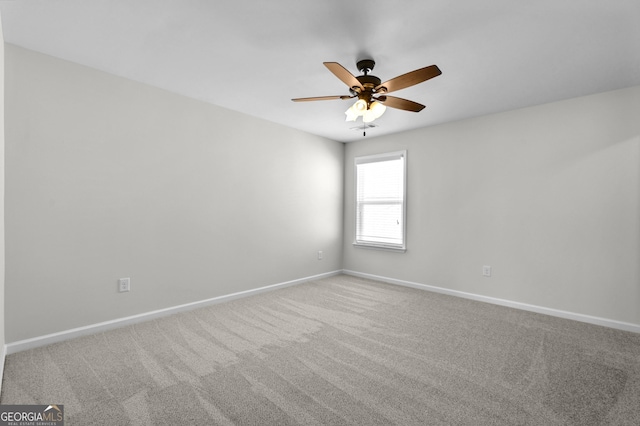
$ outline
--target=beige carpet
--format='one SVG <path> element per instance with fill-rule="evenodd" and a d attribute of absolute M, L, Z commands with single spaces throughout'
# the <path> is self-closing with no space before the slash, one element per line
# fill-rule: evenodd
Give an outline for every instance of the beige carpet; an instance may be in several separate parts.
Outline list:
<path fill-rule="evenodd" d="M 4 404 L 64 404 L 66 425 L 285 425 L 289 424 L 372 425 L 640 425 L 640 335 L 348 276 L 329 278 L 8 356 L 0 401 Z"/>

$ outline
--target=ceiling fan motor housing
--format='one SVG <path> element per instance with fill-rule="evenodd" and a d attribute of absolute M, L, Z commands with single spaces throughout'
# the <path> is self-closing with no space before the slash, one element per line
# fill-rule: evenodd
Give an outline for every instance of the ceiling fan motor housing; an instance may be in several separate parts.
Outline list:
<path fill-rule="evenodd" d="M 358 96 L 359 99 L 364 99 L 367 103 L 368 107 L 372 101 L 372 97 L 375 93 L 373 89 L 381 84 L 381 79 L 375 76 L 371 75 L 363 75 L 356 78 L 360 83 L 362 87 L 354 89 L 354 94 Z"/>
<path fill-rule="evenodd" d="M 364 75 L 356 77 L 357 79 L 365 89 L 365 90 L 369 89 L 373 89 L 379 85 L 381 84 L 381 79 L 375 76 L 371 75 Z"/>

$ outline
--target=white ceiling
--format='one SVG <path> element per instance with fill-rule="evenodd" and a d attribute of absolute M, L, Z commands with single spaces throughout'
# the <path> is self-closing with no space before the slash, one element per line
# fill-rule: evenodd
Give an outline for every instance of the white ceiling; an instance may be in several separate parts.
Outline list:
<path fill-rule="evenodd" d="M 507 0 L 414 0 L 394 1 L 372 0 L 279 0 L 261 1 L 217 0 L 0 0 L 4 37 L 7 42 L 332 139 L 345 142 L 362 139 L 362 131 L 349 130 L 356 124 L 344 121 L 344 112 L 353 101 L 291 102 L 290 98 L 348 94 L 348 88 L 322 65 L 325 61 L 339 62 L 357 76 L 356 60 L 370 57 L 377 62 L 373 73 L 384 81 L 401 74 L 436 63 L 444 74 L 431 80 L 392 94 L 427 105 L 420 113 L 389 109 L 376 123 L 379 127 L 366 131 L 370 137 L 631 86 L 640 85 L 640 0 L 538 0 L 534 2 Z"/>

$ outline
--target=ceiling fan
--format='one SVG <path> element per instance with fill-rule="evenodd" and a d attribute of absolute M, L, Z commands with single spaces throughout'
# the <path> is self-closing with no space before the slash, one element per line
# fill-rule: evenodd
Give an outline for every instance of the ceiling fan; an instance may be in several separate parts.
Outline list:
<path fill-rule="evenodd" d="M 324 62 L 323 64 L 337 77 L 349 87 L 350 95 L 343 95 L 299 98 L 291 99 L 295 102 L 300 102 L 326 100 L 344 100 L 358 97 L 358 100 L 345 112 L 347 121 L 355 121 L 358 116 L 362 116 L 365 123 L 370 122 L 381 116 L 387 107 L 416 112 L 420 111 L 426 106 L 406 99 L 386 95 L 388 93 L 406 88 L 420 83 L 440 75 L 441 71 L 437 66 L 433 65 L 412 71 L 389 80 L 382 83 L 380 78 L 370 74 L 376 63 L 370 59 L 365 59 L 357 62 L 357 67 L 362 74 L 356 77 L 340 64 L 336 62 Z"/>

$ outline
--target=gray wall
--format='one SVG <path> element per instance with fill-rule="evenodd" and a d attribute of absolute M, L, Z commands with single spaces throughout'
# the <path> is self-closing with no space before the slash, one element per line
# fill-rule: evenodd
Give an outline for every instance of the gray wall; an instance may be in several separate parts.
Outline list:
<path fill-rule="evenodd" d="M 4 356 L 5 344 L 5 305 L 4 301 L 5 275 L 5 243 L 4 200 L 5 182 L 4 159 L 5 143 L 4 120 L 4 56 L 4 43 L 1 19 L 0 20 L 0 353 Z M 4 364 L 4 357 L 0 356 L 0 386 L 1 388 L 2 375 Z"/>
<path fill-rule="evenodd" d="M 340 269 L 344 269 L 604 318 L 640 324 L 639 256 L 640 252 L 640 123 L 640 87 L 519 110 L 344 145 L 6 44 L 6 311 L 6 342 L 11 342 Z M 408 149 L 408 250 L 404 254 L 353 248 L 353 156 Z M 117 294 L 117 278 L 132 277 L 132 292 Z M 492 278 L 481 277 L 482 264 L 493 266 Z M 317 260 L 317 250 L 324 250 L 324 261 Z"/>
<path fill-rule="evenodd" d="M 343 144 L 314 136 L 10 45 L 6 45 L 6 337 L 11 342 L 327 272 L 342 269 Z M 119 294 L 115 289 L 119 277 L 131 277 L 132 292 Z M 324 251 L 324 260 L 317 260 L 317 251 Z"/>
<path fill-rule="evenodd" d="M 386 137 L 368 138 L 345 146 L 345 224 L 344 267 L 348 270 L 539 306 L 636 324 L 640 324 L 640 230 L 639 226 L 640 87 L 627 89 L 447 124 Z M 407 252 L 403 254 L 354 248 L 353 160 L 355 156 L 401 150 L 408 149 L 408 185 Z M 493 267 L 491 279 L 481 277 L 483 264 Z"/>

